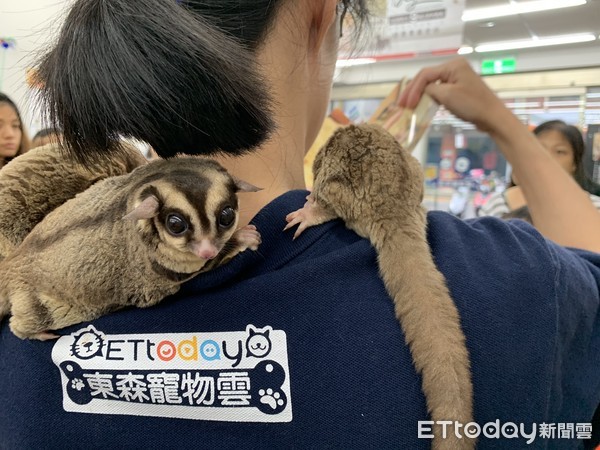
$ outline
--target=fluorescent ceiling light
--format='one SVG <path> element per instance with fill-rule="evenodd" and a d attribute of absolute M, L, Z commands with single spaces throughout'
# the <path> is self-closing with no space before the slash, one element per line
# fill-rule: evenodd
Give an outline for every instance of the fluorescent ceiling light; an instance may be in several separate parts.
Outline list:
<path fill-rule="evenodd" d="M 534 1 L 529 1 L 516 3 L 511 1 L 509 4 L 503 5 L 465 10 L 462 16 L 463 22 L 486 20 L 493 18 L 550 10 L 578 6 L 586 4 L 586 0 L 536 0 Z"/>
<path fill-rule="evenodd" d="M 473 53 L 474 50 L 473 47 L 469 46 L 464 46 L 460 48 L 459 48 L 457 52 L 460 55 L 467 55 Z"/>
<path fill-rule="evenodd" d="M 571 100 L 573 101 L 549 101 L 545 102 L 545 106 L 548 107 L 555 107 L 576 106 L 583 106 L 583 102 L 581 101 Z"/>
<path fill-rule="evenodd" d="M 341 59 L 337 60 L 336 65 L 337 68 L 342 68 L 354 66 L 358 65 L 362 65 L 371 64 L 377 62 L 377 60 L 373 58 L 356 58 L 354 59 Z"/>
<path fill-rule="evenodd" d="M 519 109 L 526 108 L 537 108 L 541 107 L 540 102 L 509 102 L 504 104 L 509 108 L 521 108 Z"/>
<path fill-rule="evenodd" d="M 554 36 L 532 39 L 509 41 L 502 41 L 486 43 L 483 43 L 475 47 L 475 52 L 481 53 L 517 49 L 533 48 L 540 47 L 558 45 L 587 42 L 595 40 L 596 36 L 591 33 L 580 33 L 582 34 L 577 34 Z"/>

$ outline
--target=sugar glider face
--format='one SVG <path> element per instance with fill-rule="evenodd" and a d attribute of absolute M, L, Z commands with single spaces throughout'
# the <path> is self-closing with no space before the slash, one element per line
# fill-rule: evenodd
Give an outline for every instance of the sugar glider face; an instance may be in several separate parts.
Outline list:
<path fill-rule="evenodd" d="M 149 164 L 148 174 L 139 182 L 134 195 L 133 209 L 125 218 L 137 220 L 144 240 L 150 243 L 158 240 L 158 249 L 176 258 L 209 260 L 215 258 L 236 230 L 238 222 L 238 205 L 237 192 L 256 190 L 252 185 L 234 179 L 218 164 L 207 159 L 183 157 L 166 161 L 157 161 Z"/>

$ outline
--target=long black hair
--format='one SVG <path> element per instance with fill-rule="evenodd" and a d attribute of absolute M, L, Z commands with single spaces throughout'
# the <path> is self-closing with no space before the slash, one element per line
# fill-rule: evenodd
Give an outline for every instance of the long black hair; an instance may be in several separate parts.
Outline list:
<path fill-rule="evenodd" d="M 289 0 L 77 0 L 68 15 L 55 47 L 42 58 L 37 69 L 41 86 L 40 95 L 52 125 L 61 128 L 67 149 L 83 160 L 119 148 L 121 137 L 131 137 L 148 142 L 161 157 L 168 157 L 179 153 L 210 154 L 221 151 L 236 155 L 248 150 L 264 141 L 272 130 L 271 104 L 266 84 L 259 74 L 253 52 L 266 34 L 280 5 Z M 366 15 L 366 0 L 342 0 L 340 5 L 362 18 Z"/>
<path fill-rule="evenodd" d="M 536 136 L 547 131 L 558 131 L 568 141 L 573 151 L 575 170 L 573 176 L 577 183 L 586 191 L 594 195 L 600 195 L 600 185 L 592 181 L 587 175 L 584 168 L 583 159 L 585 151 L 585 144 L 582 134 L 579 129 L 560 120 L 551 120 L 543 123 L 536 127 L 533 132 Z"/>

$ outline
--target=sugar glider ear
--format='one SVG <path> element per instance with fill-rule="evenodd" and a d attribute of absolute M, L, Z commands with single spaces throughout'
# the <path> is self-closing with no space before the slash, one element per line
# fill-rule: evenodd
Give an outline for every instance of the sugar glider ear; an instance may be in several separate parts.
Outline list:
<path fill-rule="evenodd" d="M 237 189 L 237 192 L 257 192 L 262 190 L 262 188 L 259 188 L 249 183 L 237 178 L 233 177 L 234 182 Z"/>
<path fill-rule="evenodd" d="M 154 195 L 150 195 L 143 200 L 136 208 L 123 217 L 123 220 L 133 220 L 150 219 L 158 214 L 159 206 L 159 201 Z"/>

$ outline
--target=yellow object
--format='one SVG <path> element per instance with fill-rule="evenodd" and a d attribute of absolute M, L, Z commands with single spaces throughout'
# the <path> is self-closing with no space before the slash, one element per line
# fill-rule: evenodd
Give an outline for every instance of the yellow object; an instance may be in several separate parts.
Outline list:
<path fill-rule="evenodd" d="M 381 126 L 394 136 L 397 141 L 408 151 L 412 151 L 415 146 L 429 126 L 435 114 L 439 107 L 427 94 L 423 95 L 419 103 L 414 110 L 398 106 L 398 101 L 402 92 L 406 87 L 409 81 L 408 79 L 402 79 L 382 102 L 377 110 L 369 120 L 370 123 L 375 123 Z"/>
<path fill-rule="evenodd" d="M 398 100 L 401 93 L 408 84 L 409 79 L 401 79 L 381 103 L 368 122 L 378 124 L 388 131 L 410 153 L 428 127 L 439 106 L 426 94 L 424 94 L 415 110 L 398 107 Z M 325 145 L 336 130 L 351 123 L 350 119 L 339 109 L 334 109 L 324 121 L 320 131 L 314 143 L 305 156 L 304 161 L 304 172 L 306 188 L 311 190 L 313 183 L 312 167 L 315 158 L 320 149 Z"/>
<path fill-rule="evenodd" d="M 312 190 L 313 180 L 312 166 L 315 158 L 320 149 L 325 145 L 336 130 L 347 125 L 351 122 L 340 109 L 336 109 L 327 117 L 325 119 L 318 135 L 313 144 L 305 156 L 304 161 L 304 172 L 306 188 Z"/>

